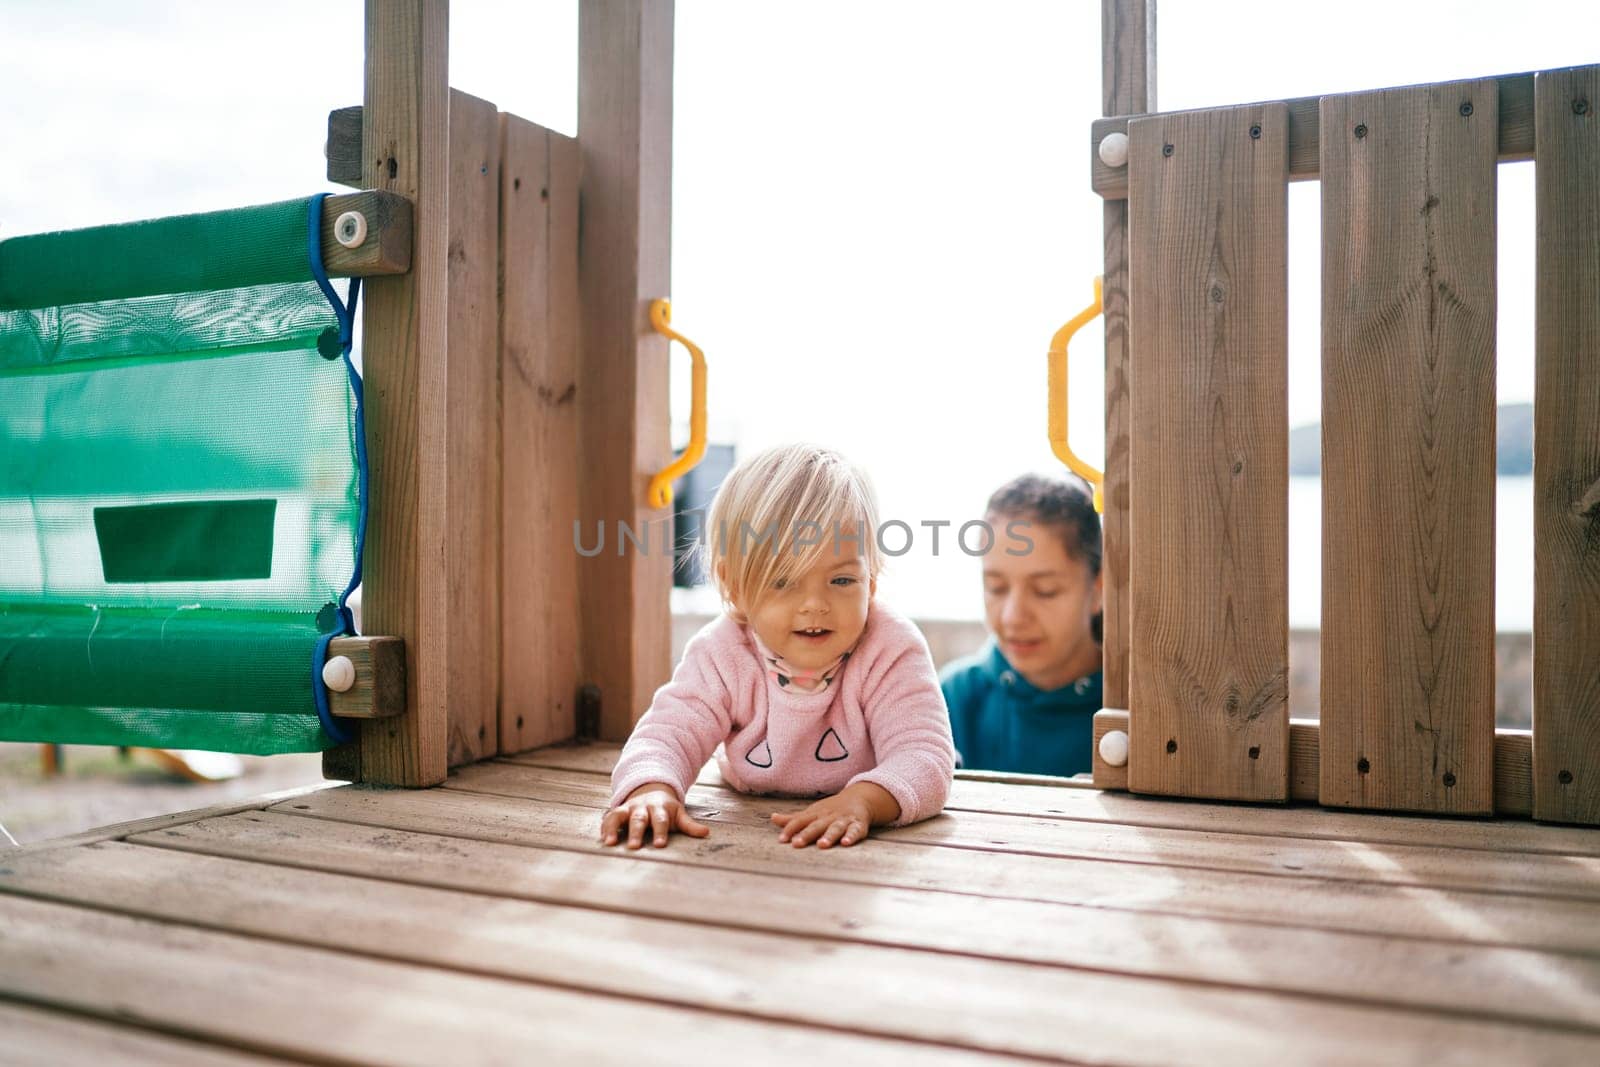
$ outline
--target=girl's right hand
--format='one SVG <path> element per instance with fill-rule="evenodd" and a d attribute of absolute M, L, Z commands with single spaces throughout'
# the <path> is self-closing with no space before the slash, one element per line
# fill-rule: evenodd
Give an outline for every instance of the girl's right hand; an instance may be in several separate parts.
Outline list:
<path fill-rule="evenodd" d="M 654 847 L 665 847 L 670 833 L 674 830 L 699 838 L 708 836 L 711 829 L 692 818 L 671 787 L 660 783 L 649 783 L 635 790 L 622 804 L 608 810 L 603 817 L 601 831 L 603 844 L 607 846 L 618 844 L 621 828 L 626 825 L 628 829 L 626 845 L 629 849 L 639 849 L 643 844 L 647 827 L 652 832 Z"/>

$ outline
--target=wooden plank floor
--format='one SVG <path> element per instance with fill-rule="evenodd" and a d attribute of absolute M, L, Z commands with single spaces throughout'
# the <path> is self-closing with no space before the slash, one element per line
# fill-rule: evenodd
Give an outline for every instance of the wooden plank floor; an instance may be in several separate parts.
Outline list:
<path fill-rule="evenodd" d="M 1017 1058 L 1089 1064 L 1284 1063 L 1600 1063 L 1600 833 L 1521 822 L 1424 819 L 1182 802 L 962 777 L 945 816 L 828 853 L 780 846 L 766 816 L 795 803 L 738 796 L 707 771 L 689 799 L 713 835 L 630 854 L 596 844 L 614 747 L 555 748 L 464 768 L 437 790 L 330 788 L 146 822 L 0 854 L 0 1062 L 429 1064 L 567 1062 L 929 1063 Z"/>

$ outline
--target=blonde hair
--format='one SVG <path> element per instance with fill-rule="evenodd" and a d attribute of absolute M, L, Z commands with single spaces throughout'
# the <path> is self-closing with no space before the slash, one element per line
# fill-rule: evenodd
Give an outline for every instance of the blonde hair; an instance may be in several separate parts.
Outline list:
<path fill-rule="evenodd" d="M 881 571 L 882 558 L 876 538 L 878 515 L 876 495 L 866 474 L 834 450 L 811 445 L 790 445 L 769 449 L 737 465 L 720 486 L 707 515 L 702 551 L 707 574 L 711 575 L 726 607 L 739 619 L 779 586 L 812 569 L 829 553 L 837 555 L 848 545 L 865 559 L 869 577 L 875 579 Z"/>

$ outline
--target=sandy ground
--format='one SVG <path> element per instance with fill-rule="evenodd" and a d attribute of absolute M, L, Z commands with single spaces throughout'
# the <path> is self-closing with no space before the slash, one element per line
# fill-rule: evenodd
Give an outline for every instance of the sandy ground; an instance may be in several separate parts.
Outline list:
<path fill-rule="evenodd" d="M 114 748 L 63 745 L 60 775 L 44 777 L 40 745 L 0 743 L 0 822 L 21 845 L 128 820 L 179 812 L 321 781 L 321 755 L 313 753 L 265 757 L 243 757 L 244 771 L 239 777 L 219 783 L 192 783 L 163 771 L 149 755 L 136 750 L 126 759 Z"/>

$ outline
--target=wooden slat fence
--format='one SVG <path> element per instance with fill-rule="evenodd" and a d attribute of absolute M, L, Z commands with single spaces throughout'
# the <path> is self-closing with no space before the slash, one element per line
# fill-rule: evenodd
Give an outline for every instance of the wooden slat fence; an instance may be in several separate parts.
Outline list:
<path fill-rule="evenodd" d="M 1131 354 L 1127 391 L 1131 397 L 1130 633 L 1107 632 L 1107 662 L 1130 656 L 1127 768 L 1096 764 L 1097 782 L 1142 793 L 1252 800 L 1313 797 L 1326 806 L 1456 814 L 1527 813 L 1554 821 L 1600 824 L 1600 114 L 1600 66 L 1322 97 L 1314 127 L 1305 126 L 1305 100 L 1127 118 Z M 1496 164 L 1529 153 L 1505 151 L 1507 123 L 1530 134 L 1537 175 L 1538 277 L 1505 282 L 1537 290 L 1535 699 L 1533 738 L 1494 730 Z M 1322 186 L 1323 604 L 1321 724 L 1297 724 L 1302 754 L 1293 773 L 1286 689 L 1286 183 L 1311 168 L 1290 158 L 1313 145 Z M 1097 163 L 1097 186 L 1119 193 Z M 1112 711 L 1096 733 L 1121 725 Z"/>

